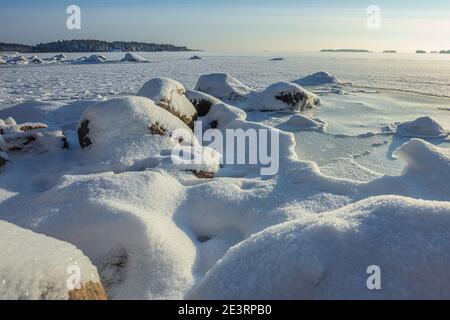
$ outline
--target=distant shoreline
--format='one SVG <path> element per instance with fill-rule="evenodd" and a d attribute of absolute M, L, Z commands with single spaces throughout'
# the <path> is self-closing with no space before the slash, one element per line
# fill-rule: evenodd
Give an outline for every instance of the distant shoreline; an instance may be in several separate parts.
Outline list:
<path fill-rule="evenodd" d="M 177 46 L 170 44 L 162 44 L 138 42 L 114 41 L 110 42 L 106 41 L 94 40 L 89 39 L 87 40 L 65 40 L 46 43 L 41 43 L 37 45 L 29 45 L 9 43 L 0 43 L 0 52 L 40 53 L 64 52 L 67 53 L 94 52 L 180 52 L 201 51 L 190 49 L 184 46 Z"/>

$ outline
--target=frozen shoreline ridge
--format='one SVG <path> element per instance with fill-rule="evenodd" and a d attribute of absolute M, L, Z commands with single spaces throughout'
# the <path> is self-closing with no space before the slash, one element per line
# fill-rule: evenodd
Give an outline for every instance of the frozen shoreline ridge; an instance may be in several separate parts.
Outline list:
<path fill-rule="evenodd" d="M 225 73 L 205 73 L 188 86 L 182 79 L 146 77 L 133 93 L 73 101 L 26 101 L 0 110 L 0 229 L 9 235 L 6 249 L 16 246 L 8 255 L 16 261 L 29 250 L 28 243 L 36 243 L 43 257 L 51 257 L 50 247 L 63 251 L 62 260 L 48 261 L 48 270 L 56 270 L 54 278 L 32 264 L 22 264 L 8 280 L 8 290 L 0 290 L 0 298 L 20 297 L 26 299 L 53 297 L 67 299 L 69 294 L 61 285 L 60 277 L 66 265 L 66 254 L 79 259 L 84 282 L 101 283 L 110 299 L 395 299 L 450 298 L 450 176 L 449 121 L 437 107 L 426 118 L 418 111 L 397 112 L 395 119 L 377 109 L 381 99 L 395 100 L 378 95 L 366 95 L 363 103 L 356 96 L 318 90 L 313 85 L 340 84 L 337 78 L 325 73 L 309 78 L 307 89 L 293 82 L 281 81 L 257 86 Z M 261 164 L 244 165 L 220 163 L 220 155 L 197 139 L 192 127 L 195 120 L 201 120 L 200 131 L 240 129 L 265 130 L 279 137 L 279 172 L 270 176 L 260 176 Z M 367 267 L 377 265 L 381 268 L 383 290 L 367 290 Z M 170 153 L 176 147 L 188 153 L 207 155 L 202 164 L 192 164 Z M 369 164 L 389 167 L 401 165 L 397 175 L 368 169 Z M 22 281 L 37 273 L 40 280 L 24 287 Z M 54 291 L 42 293 L 42 286 L 57 281 Z M 6 259 L 0 259 L 0 271 L 10 269 Z M 99 54 L 86 58 L 95 62 L 103 59 Z M 376 115 L 363 124 L 362 119 L 371 112 Z M 318 155 L 330 159 L 321 164 Z M 314 161 L 304 160 L 309 151 Z M 254 152 L 246 147 L 246 157 Z M 180 130 L 190 134 L 180 136 Z"/>

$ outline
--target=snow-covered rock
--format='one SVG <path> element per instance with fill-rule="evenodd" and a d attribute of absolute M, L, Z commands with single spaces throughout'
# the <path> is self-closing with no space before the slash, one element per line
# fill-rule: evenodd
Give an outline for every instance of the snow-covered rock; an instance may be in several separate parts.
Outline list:
<path fill-rule="evenodd" d="M 83 62 L 88 63 L 102 63 L 108 61 L 108 58 L 106 56 L 99 54 L 93 54 L 86 58 L 87 59 Z"/>
<path fill-rule="evenodd" d="M 0 221 L 0 232 L 1 236 L 0 247 L 0 300 L 64 300 L 71 299 L 102 300 L 106 299 L 106 295 L 101 284 L 97 269 L 85 255 L 73 245 L 20 228 L 4 221 Z"/>
<path fill-rule="evenodd" d="M 59 61 L 63 61 L 67 60 L 67 56 L 65 54 L 61 53 L 62 54 L 58 54 L 52 57 L 52 59 Z"/>
<path fill-rule="evenodd" d="M 0 168 L 1 168 L 7 163 L 8 159 L 8 155 L 6 154 L 7 148 L 6 142 L 4 140 L 2 135 L 0 135 Z"/>
<path fill-rule="evenodd" d="M 448 202 L 433 202 L 393 196 L 370 198 L 330 213 L 309 216 L 267 229 L 234 247 L 210 270 L 206 276 L 192 292 L 188 298 L 197 299 L 448 299 L 450 295 L 450 206 Z M 367 283 L 374 270 L 380 270 L 381 290 L 369 290 Z"/>
<path fill-rule="evenodd" d="M 131 138 L 148 135 L 157 135 L 170 139 L 173 132 L 180 129 L 190 130 L 182 121 L 163 109 L 159 107 L 150 99 L 143 97 L 130 97 L 115 98 L 110 100 L 99 102 L 87 108 L 81 117 L 78 128 L 79 137 L 81 146 L 85 148 L 91 145 L 95 147 L 105 146 L 110 148 L 114 148 Z M 192 137 L 188 137 L 186 143 L 191 144 L 193 143 Z"/>
<path fill-rule="evenodd" d="M 157 78 L 147 81 L 136 95 L 146 97 L 154 101 L 157 105 L 175 115 L 188 125 L 192 127 L 197 116 L 197 112 L 193 105 L 185 96 L 186 90 L 182 84 L 170 78 Z"/>
<path fill-rule="evenodd" d="M 246 120 L 247 115 L 243 110 L 224 103 L 221 101 L 207 94 L 189 89 L 186 93 L 187 98 L 189 99 L 196 109 L 198 117 L 197 121 L 201 122 L 203 130 L 211 129 L 225 129 L 229 122 L 238 119 Z"/>
<path fill-rule="evenodd" d="M 342 84 L 342 81 L 333 76 L 328 73 L 324 72 L 318 72 L 304 77 L 300 79 L 293 81 L 295 83 L 301 85 L 309 85 L 313 86 L 314 85 L 335 84 Z"/>
<path fill-rule="evenodd" d="M 319 118 L 311 118 L 305 115 L 301 114 L 295 114 L 289 117 L 289 119 L 284 123 L 287 125 L 295 127 L 296 129 L 303 130 L 312 130 L 316 131 L 325 132 L 327 125 L 327 123 L 323 120 Z"/>
<path fill-rule="evenodd" d="M 296 84 L 288 82 L 278 82 L 271 85 L 264 90 L 258 91 L 244 85 L 238 80 L 227 74 L 211 74 L 201 76 L 198 81 L 196 86 L 196 90 L 209 94 L 225 102 L 236 106 L 245 111 L 273 111 L 286 110 L 296 112 L 302 111 L 320 105 L 321 101 L 319 97 Z"/>
<path fill-rule="evenodd" d="M 441 138 L 446 137 L 450 134 L 450 130 L 445 130 L 436 120 L 428 116 L 418 118 L 412 121 L 402 123 L 397 126 L 396 134 L 399 136 L 409 137 L 426 138 Z"/>
<path fill-rule="evenodd" d="M 115 171 L 133 170 L 139 168 L 170 167 L 178 170 L 199 172 L 206 171 L 212 174 L 218 170 L 220 157 L 211 149 L 202 148 L 194 136 L 192 131 L 186 124 L 169 112 L 158 106 L 150 99 L 138 96 L 131 96 L 108 100 L 94 104 L 86 109 L 80 120 L 78 128 L 79 143 L 83 148 L 87 148 L 92 161 L 99 168 L 108 168 Z M 190 163 L 182 157 L 194 154 L 205 154 L 200 163 Z"/>
<path fill-rule="evenodd" d="M 246 95 L 247 95 L 255 91 L 254 90 L 245 85 L 235 78 L 228 74 L 222 73 L 214 73 L 200 76 L 196 85 L 195 90 L 206 93 L 215 97 L 221 100 L 227 100 L 234 101 L 239 99 Z"/>
<path fill-rule="evenodd" d="M 34 63 L 39 64 L 43 63 L 44 60 L 38 56 L 36 55 L 34 55 L 29 58 L 30 62 Z"/>
<path fill-rule="evenodd" d="M 126 52 L 124 59 L 123 57 L 122 61 L 133 62 L 149 62 L 148 60 L 134 53 L 128 52 L 127 54 Z"/>
<path fill-rule="evenodd" d="M 249 96 L 245 108 L 248 110 L 269 110 L 273 111 L 280 110 L 286 110 L 296 112 L 307 110 L 320 105 L 321 101 L 319 97 L 296 84 L 288 82 L 278 82 L 269 86 L 263 91 L 255 93 Z"/>
<path fill-rule="evenodd" d="M 62 130 L 55 128 L 48 128 L 47 124 L 39 123 L 27 123 L 17 124 L 15 120 L 10 117 L 4 121 L 0 120 L 0 133 L 4 142 L 4 151 L 24 153 L 35 152 L 42 153 L 40 152 L 56 151 L 62 148 L 68 148 L 67 140 Z"/>
<path fill-rule="evenodd" d="M 25 65 L 29 63 L 29 62 L 24 56 L 20 55 L 21 56 L 17 56 L 10 58 L 7 62 L 10 64 L 21 65 Z"/>
<path fill-rule="evenodd" d="M 3 60 L 3 57 L 0 57 L 0 65 L 8 63 L 7 62 L 4 58 Z"/>

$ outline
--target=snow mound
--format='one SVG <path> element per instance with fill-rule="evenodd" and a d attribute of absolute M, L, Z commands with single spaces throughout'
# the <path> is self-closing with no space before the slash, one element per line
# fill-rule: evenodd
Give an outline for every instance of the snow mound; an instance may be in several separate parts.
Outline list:
<path fill-rule="evenodd" d="M 149 62 L 148 60 L 134 53 L 128 52 L 127 54 L 126 52 L 124 59 L 123 57 L 122 61 L 133 62 L 137 62 L 144 63 Z"/>
<path fill-rule="evenodd" d="M 316 131 L 325 132 L 327 125 L 327 123 L 323 120 L 319 118 L 311 118 L 307 116 L 300 114 L 295 114 L 290 117 L 285 123 L 285 124 L 296 127 L 297 128 L 303 130 L 312 130 Z"/>
<path fill-rule="evenodd" d="M 179 118 L 189 126 L 193 127 L 193 121 L 195 121 L 197 113 L 196 110 L 190 101 L 185 97 L 186 89 L 182 84 L 170 78 L 157 78 L 147 81 L 136 95 L 146 97 L 154 101 L 157 105 L 173 114 Z"/>
<path fill-rule="evenodd" d="M 342 81 L 341 81 L 335 77 L 325 72 L 318 72 L 304 77 L 293 82 L 300 85 L 314 85 L 333 84 L 342 84 Z"/>
<path fill-rule="evenodd" d="M 271 85 L 262 91 L 257 91 L 246 86 L 238 80 L 227 74 L 211 74 L 201 76 L 198 81 L 195 90 L 211 95 L 225 102 L 233 105 L 245 111 L 272 111 L 287 110 L 295 112 L 301 111 L 312 108 L 321 104 L 321 101 L 319 97 L 296 84 L 288 82 L 278 82 Z"/>
<path fill-rule="evenodd" d="M 444 129 L 436 120 L 428 116 L 425 116 L 409 122 L 400 123 L 397 127 L 397 135 L 400 136 L 422 138 L 440 138 L 449 136 L 449 131 Z"/>
<path fill-rule="evenodd" d="M 393 196 L 367 198 L 360 202 L 329 213 L 309 216 L 264 230 L 232 248 L 208 273 L 189 295 L 191 299 L 435 299 L 448 299 L 450 295 L 450 236 L 448 231 L 450 227 L 450 206 L 448 202 L 433 202 Z M 381 290 L 369 290 L 367 286 L 369 275 L 367 271 L 370 266 L 379 266 L 381 273 Z"/>
<path fill-rule="evenodd" d="M 74 290 L 93 285 L 103 291 L 97 269 L 85 255 L 73 245 L 23 229 L 6 222 L 0 221 L 0 233 L 2 237 L 0 244 L 0 300 L 57 300 L 73 298 L 76 294 Z M 75 273 L 78 269 L 80 279 Z M 72 274 L 74 281 L 69 281 Z"/>
<path fill-rule="evenodd" d="M 237 100 L 250 93 L 254 92 L 254 90 L 248 87 L 235 78 L 228 74 L 222 73 L 214 73 L 200 76 L 196 85 L 195 90 L 206 93 L 215 97 L 221 100 L 228 100 L 232 101 Z"/>

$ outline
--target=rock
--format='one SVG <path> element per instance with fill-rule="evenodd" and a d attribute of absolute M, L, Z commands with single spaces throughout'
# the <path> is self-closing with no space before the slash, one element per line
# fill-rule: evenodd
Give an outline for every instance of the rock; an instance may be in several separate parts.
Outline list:
<path fill-rule="evenodd" d="M 2 237 L 0 244 L 0 300 L 58 300 L 77 299 L 102 300 L 107 298 L 103 289 L 97 269 L 87 257 L 73 245 L 27 230 L 0 220 L 0 233 Z"/>
<path fill-rule="evenodd" d="M 105 291 L 102 285 L 99 283 L 87 282 L 89 283 L 81 284 L 81 289 L 76 289 L 69 292 L 69 300 L 107 300 L 107 296 Z"/>
<path fill-rule="evenodd" d="M 193 128 L 193 123 L 197 117 L 197 112 L 195 108 L 185 95 L 186 91 L 183 85 L 176 81 L 168 78 L 156 78 L 146 82 L 136 95 L 151 99 L 160 107 L 168 111 L 179 118 L 190 127 Z"/>
<path fill-rule="evenodd" d="M 200 60 L 203 58 L 197 55 L 193 55 L 195 56 L 190 57 L 190 60 Z"/>

